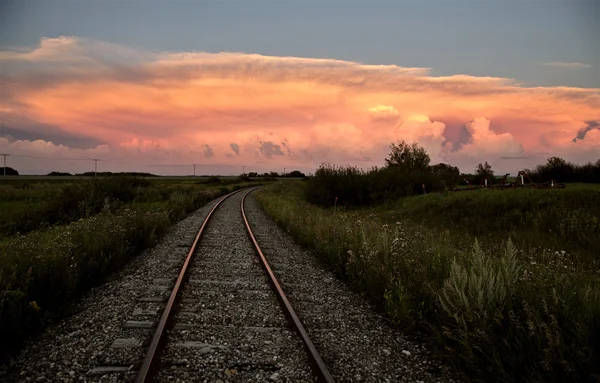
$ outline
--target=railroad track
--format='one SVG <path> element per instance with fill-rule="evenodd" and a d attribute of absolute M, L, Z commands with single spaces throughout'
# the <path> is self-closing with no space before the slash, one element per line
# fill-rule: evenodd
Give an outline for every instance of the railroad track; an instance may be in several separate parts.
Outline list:
<path fill-rule="evenodd" d="M 138 383 L 157 381 L 229 381 L 258 382 L 262 381 L 327 382 L 334 381 L 280 286 L 257 242 L 248 222 L 244 208 L 245 197 L 254 189 L 232 193 L 222 198 L 207 215 L 183 263 L 153 334 L 136 379 Z"/>

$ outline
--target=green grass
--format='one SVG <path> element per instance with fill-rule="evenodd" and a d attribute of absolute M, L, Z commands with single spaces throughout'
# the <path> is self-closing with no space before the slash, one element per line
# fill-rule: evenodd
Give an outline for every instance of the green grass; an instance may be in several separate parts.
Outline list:
<path fill-rule="evenodd" d="M 255 186 L 260 183 L 236 181 L 206 184 L 153 184 L 137 179 L 120 177 L 92 180 L 81 180 L 64 184 L 36 183 L 25 188 L 3 185 L 0 189 L 0 226 L 3 235 L 0 239 L 0 340 L 0 362 L 18 348 L 24 339 L 67 313 L 72 303 L 81 293 L 124 265 L 130 257 L 155 244 L 167 231 L 170 226 L 213 199 L 230 192 L 248 186 Z"/>
<path fill-rule="evenodd" d="M 207 178 L 199 177 L 176 178 L 170 177 L 150 177 L 146 178 L 116 177 L 81 178 L 71 177 L 68 182 L 45 182 L 46 178 L 38 178 L 36 182 L 0 183 L 0 224 L 0 239 L 18 233 L 22 234 L 35 230 L 43 229 L 56 224 L 65 224 L 97 214 L 107 203 L 115 209 L 124 204 L 167 206 L 174 193 L 198 193 L 245 184 L 249 181 L 235 177 L 226 178 L 207 183 Z M 256 180 L 252 182 L 263 182 L 263 180 Z"/>
<path fill-rule="evenodd" d="M 438 193 L 406 198 L 368 210 L 387 222 L 394 222 L 401 219 L 423 224 L 440 229 L 451 227 L 454 233 L 467 237 L 477 237 L 488 246 L 493 246 L 509 237 L 522 248 L 548 248 L 568 251 L 573 254 L 573 260 L 585 257 L 582 261 L 585 265 L 589 262 L 597 266 L 600 259 L 597 250 L 600 246 L 600 189 L 576 188 L 550 190 L 546 189 L 477 190 L 466 192 L 440 194 Z"/>
<path fill-rule="evenodd" d="M 317 207 L 305 201 L 304 182 L 275 183 L 257 193 L 257 199 L 274 220 L 304 245 L 314 249 L 320 260 L 353 288 L 368 298 L 394 323 L 421 336 L 432 345 L 439 355 L 471 380 L 486 382 L 557 382 L 570 381 L 595 382 L 600 376 L 600 271 L 596 249 L 600 247 L 598 231 L 598 191 L 575 188 L 560 190 L 475 191 L 410 197 L 379 206 L 352 210 Z"/>

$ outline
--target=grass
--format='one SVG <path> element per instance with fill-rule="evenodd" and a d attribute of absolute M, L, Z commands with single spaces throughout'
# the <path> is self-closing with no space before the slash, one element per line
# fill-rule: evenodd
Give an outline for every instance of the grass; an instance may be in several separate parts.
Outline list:
<path fill-rule="evenodd" d="M 18 233 L 22 234 L 35 230 L 46 228 L 56 224 L 65 224 L 97 214 L 107 202 L 115 208 L 123 204 L 167 206 L 174 195 L 210 191 L 250 182 L 265 182 L 261 179 L 253 180 L 236 177 L 217 178 L 197 177 L 180 178 L 164 177 L 134 178 L 133 177 L 112 177 L 84 178 L 60 182 L 46 182 L 43 177 L 34 181 L 4 182 L 0 184 L 0 239 Z"/>
<path fill-rule="evenodd" d="M 0 239 L 0 340 L 0 362 L 12 354 L 28 336 L 67 314 L 71 303 L 83 292 L 102 281 L 106 276 L 122 267 L 131 257 L 152 246 L 166 233 L 171 225 L 211 200 L 232 191 L 259 183 L 242 180 L 204 184 L 155 184 L 139 179 L 118 177 L 93 180 L 80 180 L 64 184 L 35 183 L 26 188 L 3 185 L 0 189 L 0 227 L 3 235 Z"/>
<path fill-rule="evenodd" d="M 467 237 L 476 237 L 484 241 L 488 247 L 505 240 L 509 237 L 522 248 L 550 248 L 569 251 L 576 258 L 584 257 L 583 264 L 591 263 L 597 265 L 600 260 L 597 250 L 600 245 L 600 191 L 589 188 L 569 188 L 556 190 L 540 189 L 478 190 L 466 192 L 441 194 L 438 193 L 401 199 L 369 210 L 389 223 L 401 219 L 436 227 L 440 229 L 451 227 L 454 233 Z"/>
<path fill-rule="evenodd" d="M 472 381 L 493 382 L 557 382 L 569 381 L 594 382 L 600 378 L 600 272 L 597 249 L 600 245 L 598 230 L 600 192 L 584 188 L 569 188 L 562 190 L 540 190 L 480 191 L 414 196 L 377 206 L 357 209 L 321 208 L 306 202 L 304 189 L 307 182 L 274 183 L 257 193 L 258 200 L 275 221 L 305 246 L 313 249 L 321 261 L 354 289 L 368 298 L 395 324 L 422 337 L 431 344 L 441 357 Z"/>

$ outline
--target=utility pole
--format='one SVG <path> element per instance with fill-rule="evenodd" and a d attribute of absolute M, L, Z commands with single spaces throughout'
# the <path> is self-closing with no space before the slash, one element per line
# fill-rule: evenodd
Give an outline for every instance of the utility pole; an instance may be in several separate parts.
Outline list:
<path fill-rule="evenodd" d="M 285 177 L 286 173 L 286 168 L 284 167 L 283 177 Z"/>
<path fill-rule="evenodd" d="M 97 169 L 97 165 L 98 159 L 94 159 L 94 177 L 96 177 Z"/>
<path fill-rule="evenodd" d="M 10 154 L 0 154 L 1 155 L 3 156 L 3 161 L 4 165 L 3 170 L 3 175 L 6 176 L 6 157 Z"/>
<path fill-rule="evenodd" d="M 245 174 L 245 166 L 242 166 L 243 170 L 243 173 L 241 174 Z"/>
<path fill-rule="evenodd" d="M 193 164 L 193 175 L 196 176 L 196 164 Z"/>

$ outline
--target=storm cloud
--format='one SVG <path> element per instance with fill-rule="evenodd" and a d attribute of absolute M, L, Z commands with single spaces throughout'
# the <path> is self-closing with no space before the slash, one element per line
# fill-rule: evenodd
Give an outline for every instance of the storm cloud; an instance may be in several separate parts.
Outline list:
<path fill-rule="evenodd" d="M 324 161 L 369 167 L 382 165 L 389 151 L 389 144 L 399 139 L 416 142 L 427 149 L 434 163 L 442 161 L 465 167 L 469 172 L 479 162 L 511 157 L 514 166 L 532 167 L 530 154 L 545 151 L 572 161 L 595 161 L 600 155 L 600 89 L 565 87 L 524 87 L 513 79 L 463 75 L 433 76 L 429 68 L 416 68 L 393 65 L 368 65 L 344 60 L 269 56 L 242 53 L 156 52 L 79 37 L 63 36 L 42 39 L 37 46 L 0 51 L 2 78 L 0 114 L 7 127 L 0 138 L 3 151 L 24 155 L 105 158 L 134 163 L 194 164 L 199 148 L 207 163 L 221 164 L 237 169 L 242 165 L 283 167 L 304 166 L 312 170 Z"/>

